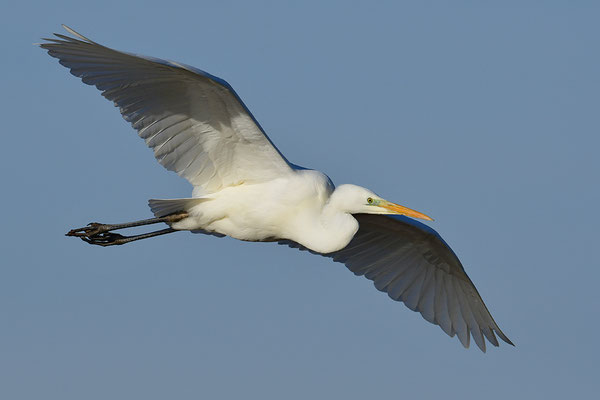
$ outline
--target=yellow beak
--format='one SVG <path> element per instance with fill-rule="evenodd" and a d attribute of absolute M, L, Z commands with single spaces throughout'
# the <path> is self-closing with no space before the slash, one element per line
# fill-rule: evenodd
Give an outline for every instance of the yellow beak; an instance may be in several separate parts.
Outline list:
<path fill-rule="evenodd" d="M 378 205 L 392 212 L 389 214 L 405 215 L 409 217 L 422 219 L 432 221 L 434 220 L 432 218 L 424 214 L 406 207 L 393 203 L 385 201 Z"/>

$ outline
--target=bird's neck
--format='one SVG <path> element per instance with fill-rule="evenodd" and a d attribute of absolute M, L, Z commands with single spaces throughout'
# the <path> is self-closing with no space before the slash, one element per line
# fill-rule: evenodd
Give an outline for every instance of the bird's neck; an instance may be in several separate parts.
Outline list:
<path fill-rule="evenodd" d="M 312 220 L 305 228 L 304 232 L 311 232 L 307 235 L 303 235 L 302 239 L 299 243 L 313 251 L 324 254 L 331 253 L 342 249 L 347 246 L 354 236 L 358 229 L 358 221 L 350 214 L 340 210 L 339 205 L 328 201 L 323 207 L 317 220 Z"/>
<path fill-rule="evenodd" d="M 329 235 L 336 237 L 335 244 L 336 248 L 332 251 L 340 250 L 348 245 L 358 230 L 359 226 L 358 221 L 350 214 L 330 206 L 326 205 L 321 215 L 321 223 L 328 234 Z"/>

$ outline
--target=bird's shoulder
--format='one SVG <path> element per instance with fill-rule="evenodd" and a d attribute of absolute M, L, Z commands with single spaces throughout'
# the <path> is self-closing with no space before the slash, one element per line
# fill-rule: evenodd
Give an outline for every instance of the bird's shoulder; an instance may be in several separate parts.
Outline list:
<path fill-rule="evenodd" d="M 305 185 L 313 187 L 323 192 L 328 196 L 335 190 L 335 186 L 332 180 L 324 173 L 320 171 L 312 169 L 301 167 L 294 165 L 294 171 L 298 181 Z"/>

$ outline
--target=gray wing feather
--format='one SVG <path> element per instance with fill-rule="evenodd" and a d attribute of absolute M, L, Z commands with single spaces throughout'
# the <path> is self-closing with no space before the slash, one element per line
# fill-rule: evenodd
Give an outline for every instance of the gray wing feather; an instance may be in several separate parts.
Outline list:
<path fill-rule="evenodd" d="M 177 173 L 205 192 L 213 192 L 232 185 L 264 181 L 292 171 L 292 167 L 271 142 L 239 97 L 228 83 L 201 70 L 179 63 L 116 51 L 96 43 L 66 27 L 64 28 L 75 37 L 55 34 L 58 39 L 47 39 L 40 46 L 85 83 L 97 87 L 105 98 L 113 102 L 119 108 L 122 115 L 154 151 L 155 157 L 164 167 Z"/>
<path fill-rule="evenodd" d="M 420 312 L 424 319 L 438 326 L 452 338 L 456 334 L 464 347 L 469 347 L 471 335 L 482 352 L 486 350 L 485 338 L 495 346 L 499 344 L 494 332 L 508 344 L 513 344 L 500 329 L 492 317 L 472 282 L 465 272 L 459 260 L 452 250 L 434 230 L 425 225 L 406 217 L 360 214 L 354 215 L 359 223 L 359 229 L 352 241 L 342 250 L 325 255 L 337 262 L 344 263 L 350 271 L 357 275 L 362 275 L 373 281 L 376 288 L 388 294 L 392 299 L 403 302 L 411 310 Z M 285 241 L 280 243 L 303 249 L 296 243 Z"/>

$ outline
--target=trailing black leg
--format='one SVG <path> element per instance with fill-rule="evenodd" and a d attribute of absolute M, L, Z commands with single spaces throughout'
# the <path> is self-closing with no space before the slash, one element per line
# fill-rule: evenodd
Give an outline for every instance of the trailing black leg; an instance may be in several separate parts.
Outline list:
<path fill-rule="evenodd" d="M 105 224 L 94 222 L 89 224 L 85 227 L 70 230 L 65 236 L 71 236 L 78 237 L 89 243 L 103 246 L 118 245 L 128 243 L 132 241 L 138 240 L 170 233 L 176 230 L 169 228 L 140 235 L 130 236 L 124 236 L 111 231 L 122 229 L 160 223 L 165 223 L 170 224 L 179 221 L 189 216 L 187 212 L 178 212 L 162 217 L 154 218 L 119 224 Z"/>
<path fill-rule="evenodd" d="M 167 229 L 160 230 L 138 235 L 130 236 L 124 236 L 116 233 L 110 232 L 106 232 L 89 236 L 81 236 L 81 239 L 90 244 L 97 245 L 105 247 L 105 246 L 120 245 L 139 240 L 170 233 L 178 231 L 172 228 L 165 228 Z"/>

